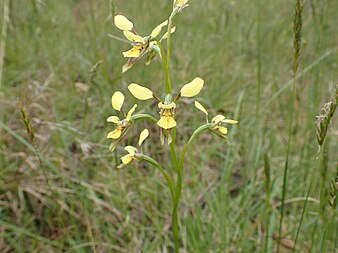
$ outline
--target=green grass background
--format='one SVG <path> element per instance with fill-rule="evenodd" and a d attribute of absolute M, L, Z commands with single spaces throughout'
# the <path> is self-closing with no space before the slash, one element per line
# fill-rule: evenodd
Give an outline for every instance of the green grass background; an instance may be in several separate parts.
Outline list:
<path fill-rule="evenodd" d="M 170 219 L 171 204 L 168 190 L 160 173 L 143 162 L 118 171 L 119 157 L 125 153 L 120 147 L 114 154 L 108 151 L 109 142 L 105 136 L 112 128 L 105 119 L 114 113 L 109 100 L 113 92 L 120 89 L 126 96 L 126 108 L 131 107 L 136 100 L 128 93 L 127 86 L 131 81 L 147 86 L 163 97 L 164 78 L 158 58 L 147 68 L 141 61 L 122 76 L 121 70 L 124 60 L 121 52 L 128 49 L 127 45 L 109 38 L 107 34 L 122 35 L 113 25 L 109 0 L 16 0 L 10 2 L 10 17 L 4 62 L 3 83 L 0 98 L 0 252 L 171 252 Z M 239 125 L 231 128 L 226 142 L 207 132 L 203 133 L 194 143 L 186 159 L 183 193 L 180 207 L 182 252 L 276 252 L 279 226 L 284 167 L 286 154 L 289 116 L 291 107 L 293 43 L 292 23 L 295 3 L 290 0 L 237 0 L 190 0 L 190 6 L 175 19 L 176 31 L 172 38 L 172 64 L 171 69 L 174 91 L 197 76 L 203 77 L 206 85 L 197 99 L 208 107 L 212 116 L 220 113 L 239 120 Z M 315 119 L 324 103 L 329 100 L 338 81 L 338 2 L 334 0 L 307 0 L 304 5 L 303 38 L 297 84 L 300 93 L 299 124 L 292 135 L 291 147 L 282 233 L 281 252 L 292 252 L 286 247 L 294 242 L 309 184 L 315 178 L 306 209 L 295 252 L 335 252 L 337 245 L 337 210 L 328 205 L 330 185 L 337 172 L 338 137 L 337 119 L 333 120 L 321 154 L 317 159 L 318 146 L 315 133 Z M 166 18 L 171 10 L 171 1 L 114 0 L 114 14 L 124 14 L 132 20 L 140 33 L 145 35 Z M 167 147 L 160 144 L 158 128 L 150 123 L 143 122 L 132 128 L 129 137 L 122 144 L 135 144 L 138 133 L 146 126 L 152 134 L 142 150 L 172 170 Z M 182 145 L 196 128 L 204 123 L 204 117 L 193 107 L 192 100 L 185 100 L 176 110 L 178 124 L 177 137 L 178 144 Z M 41 162 L 29 141 L 21 116 L 18 101 L 23 103 L 34 128 L 37 148 Z M 99 60 L 103 60 L 93 84 L 87 83 L 91 67 Z M 157 114 L 156 105 L 138 102 L 138 110 Z M 79 91 L 73 84 L 77 82 L 86 83 L 90 88 L 88 92 Z M 270 168 L 271 179 L 268 187 L 264 171 Z M 1 0 L 0 19 L 3 23 L 3 0 Z"/>

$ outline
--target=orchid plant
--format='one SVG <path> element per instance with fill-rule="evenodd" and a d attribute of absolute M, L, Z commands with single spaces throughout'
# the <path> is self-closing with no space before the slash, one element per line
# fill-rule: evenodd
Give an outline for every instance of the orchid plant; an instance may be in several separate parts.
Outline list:
<path fill-rule="evenodd" d="M 121 164 L 117 168 L 122 168 L 134 162 L 145 161 L 159 169 L 165 179 L 169 189 L 172 202 L 171 225 L 175 252 L 179 252 L 179 247 L 180 243 L 179 232 L 178 206 L 180 201 L 182 189 L 183 177 L 183 161 L 186 153 L 193 140 L 197 136 L 203 131 L 208 130 L 225 139 L 229 130 L 222 124 L 237 124 L 236 120 L 228 119 L 222 115 L 216 115 L 209 123 L 208 116 L 208 112 L 200 102 L 196 101 L 194 103 L 196 108 L 205 114 L 206 118 L 206 122 L 195 130 L 188 141 L 180 151 L 180 155 L 178 156 L 178 148 L 175 142 L 176 136 L 176 127 L 185 122 L 176 122 L 175 116 L 177 104 L 182 97 L 188 98 L 192 98 L 198 95 L 201 91 L 204 85 L 204 81 L 201 77 L 196 77 L 191 81 L 182 86 L 178 93 L 174 94 L 172 90 L 172 85 L 169 71 L 170 61 L 170 53 L 171 49 L 170 42 L 171 34 L 175 32 L 176 28 L 173 24 L 174 17 L 181 12 L 184 8 L 188 7 L 188 0 L 174 0 L 172 11 L 168 19 L 156 26 L 148 36 L 143 37 L 137 32 L 133 23 L 126 17 L 122 15 L 115 15 L 114 20 L 115 24 L 118 29 L 122 30 L 127 42 L 131 45 L 131 49 L 122 53 L 127 60 L 122 69 L 123 73 L 132 68 L 135 63 L 144 56 L 147 55 L 146 65 L 148 64 L 158 55 L 161 60 L 164 74 L 165 92 L 163 98 L 157 95 L 150 89 L 135 83 L 128 84 L 128 91 L 137 99 L 142 101 L 145 100 L 153 99 L 157 102 L 159 113 L 159 117 L 148 114 L 135 113 L 137 106 L 136 104 L 126 113 L 123 108 L 125 97 L 122 92 L 116 91 L 112 96 L 111 100 L 113 109 L 120 113 L 123 119 L 121 119 L 116 115 L 108 117 L 107 121 L 116 125 L 115 129 L 107 134 L 107 138 L 113 139 L 110 149 L 112 152 L 128 132 L 128 129 L 134 125 L 138 120 L 144 119 L 152 121 L 160 128 L 160 137 L 161 143 L 169 146 L 170 157 L 174 168 L 170 169 L 164 169 L 161 164 L 150 156 L 142 153 L 141 148 L 137 148 L 133 146 L 127 146 L 123 149 L 128 153 L 121 158 Z M 145 128 L 139 135 L 138 146 L 141 146 L 149 135 L 149 131 Z M 166 30 L 160 39 L 158 37 L 165 28 Z M 162 45 L 164 40 L 166 40 L 166 45 Z M 116 36 L 112 35 L 110 36 L 116 38 Z"/>

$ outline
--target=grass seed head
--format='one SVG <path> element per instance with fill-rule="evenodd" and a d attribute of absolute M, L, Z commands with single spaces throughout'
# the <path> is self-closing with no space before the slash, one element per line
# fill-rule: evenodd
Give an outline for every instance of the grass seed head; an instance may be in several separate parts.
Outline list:
<path fill-rule="evenodd" d="M 324 104 L 324 106 L 321 110 L 319 116 L 317 116 L 316 125 L 317 129 L 316 133 L 317 137 L 317 141 L 321 147 L 325 139 L 329 125 L 334 114 L 335 110 L 337 106 L 338 94 L 338 90 L 336 87 L 333 97 L 330 102 Z"/>
<path fill-rule="evenodd" d="M 34 144 L 34 137 L 35 137 L 33 129 L 31 124 L 27 113 L 24 107 L 20 101 L 19 104 L 19 105 L 22 117 L 23 122 L 24 122 L 27 133 L 32 144 Z"/>

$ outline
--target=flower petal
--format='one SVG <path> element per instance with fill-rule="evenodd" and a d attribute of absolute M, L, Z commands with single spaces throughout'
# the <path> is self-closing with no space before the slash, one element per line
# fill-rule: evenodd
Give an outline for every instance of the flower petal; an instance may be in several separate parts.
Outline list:
<path fill-rule="evenodd" d="M 130 119 L 135 110 L 137 106 L 137 104 L 133 104 L 135 105 L 128 111 L 126 119 L 128 121 L 130 121 Z"/>
<path fill-rule="evenodd" d="M 230 119 L 225 119 L 221 121 L 224 123 L 233 124 L 237 124 L 238 122 L 238 121 Z"/>
<path fill-rule="evenodd" d="M 226 127 L 220 126 L 219 125 L 218 130 L 224 135 L 226 135 L 228 133 L 228 129 Z"/>
<path fill-rule="evenodd" d="M 123 56 L 129 58 L 131 57 L 136 58 L 140 56 L 140 49 L 138 47 L 134 47 L 129 50 L 124 52 L 122 52 Z"/>
<path fill-rule="evenodd" d="M 195 96 L 200 92 L 203 87 L 204 81 L 202 78 L 198 77 L 195 78 L 195 79 L 190 82 L 186 84 L 182 87 L 180 92 L 182 97 L 191 97 Z"/>
<path fill-rule="evenodd" d="M 176 122 L 173 117 L 169 116 L 162 116 L 158 122 L 157 121 L 157 125 L 164 129 L 169 129 L 175 127 L 177 125 Z"/>
<path fill-rule="evenodd" d="M 113 139 L 117 139 L 121 136 L 122 132 L 120 129 L 115 129 L 115 130 L 108 133 L 107 138 Z"/>
<path fill-rule="evenodd" d="M 140 134 L 138 143 L 140 146 L 149 135 L 149 133 L 148 129 L 144 129 Z"/>
<path fill-rule="evenodd" d="M 161 40 L 167 39 L 168 35 L 168 32 L 167 32 L 162 36 Z M 175 26 L 171 28 L 171 33 L 170 31 L 171 34 L 175 32 L 176 30 L 176 26 Z"/>
<path fill-rule="evenodd" d="M 144 39 L 142 39 L 144 38 L 140 36 L 133 33 L 129 31 L 124 31 L 123 33 L 124 35 L 129 41 L 141 43 L 145 43 Z"/>
<path fill-rule="evenodd" d="M 117 28 L 119 28 L 119 29 L 124 31 L 127 30 L 132 30 L 133 27 L 133 23 L 124 16 L 122 15 L 116 15 L 114 18 L 114 22 Z"/>
<path fill-rule="evenodd" d="M 128 154 L 126 155 L 122 157 L 121 156 L 121 160 L 124 165 L 128 164 L 132 161 L 133 157 L 133 155 Z"/>
<path fill-rule="evenodd" d="M 111 116 L 107 118 L 107 122 L 113 122 L 111 123 L 119 124 L 120 122 L 119 118 L 116 116 Z"/>
<path fill-rule="evenodd" d="M 124 96 L 120 91 L 116 91 L 113 95 L 111 99 L 112 105 L 112 106 L 115 110 L 120 111 L 124 101 Z"/>
<path fill-rule="evenodd" d="M 131 146 L 127 146 L 123 149 L 125 150 L 131 155 L 136 155 L 134 154 L 138 151 L 137 150 L 135 147 Z"/>
<path fill-rule="evenodd" d="M 220 124 L 218 123 L 223 122 L 221 121 L 225 119 L 226 118 L 222 115 L 218 115 L 216 116 L 212 119 L 212 123 L 216 124 Z"/>
<path fill-rule="evenodd" d="M 167 20 L 163 22 L 159 25 L 152 30 L 154 31 L 152 31 L 150 36 L 153 37 L 157 37 L 161 32 L 163 27 L 167 25 L 168 24 L 168 20 Z"/>
<path fill-rule="evenodd" d="M 202 104 L 201 104 L 197 101 L 194 102 L 195 107 L 207 115 L 208 115 L 208 113 Z"/>
<path fill-rule="evenodd" d="M 145 87 L 139 85 L 135 83 L 131 83 L 128 87 L 129 90 L 135 98 L 142 100 L 146 100 L 152 98 L 153 98 L 153 92 L 149 89 Z"/>

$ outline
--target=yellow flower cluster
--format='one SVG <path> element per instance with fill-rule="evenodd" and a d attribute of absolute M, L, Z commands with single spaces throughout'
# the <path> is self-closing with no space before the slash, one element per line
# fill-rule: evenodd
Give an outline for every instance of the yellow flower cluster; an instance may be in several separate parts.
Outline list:
<path fill-rule="evenodd" d="M 125 166 L 129 164 L 134 160 L 137 160 L 136 154 L 137 156 L 138 152 L 137 148 L 136 148 L 132 146 L 127 146 L 123 149 L 129 153 L 121 158 L 122 164 L 118 166 L 120 167 L 118 168 L 122 168 Z M 146 129 L 144 129 L 140 134 L 138 143 L 139 147 L 149 135 L 149 131 Z"/>
<path fill-rule="evenodd" d="M 113 95 L 111 99 L 112 103 L 112 107 L 123 114 L 125 118 L 121 120 L 116 116 L 111 116 L 107 118 L 107 122 L 109 122 L 113 123 L 117 125 L 116 129 L 108 133 L 107 138 L 115 139 L 119 139 L 121 136 L 127 129 L 131 124 L 131 117 L 135 110 L 137 106 L 136 104 L 130 109 L 126 115 L 125 114 L 122 109 L 122 108 L 124 101 L 124 96 L 121 92 L 117 91 Z"/>
<path fill-rule="evenodd" d="M 149 131 L 145 128 L 140 134 L 138 140 L 138 147 L 128 145 L 123 149 L 128 153 L 121 157 L 121 163 L 117 168 L 122 168 L 136 161 L 142 160 L 156 167 L 163 175 L 169 188 L 170 194 L 173 204 L 171 225 L 173 238 L 174 252 L 178 253 L 180 247 L 178 211 L 178 206 L 181 196 L 183 180 L 184 167 L 184 159 L 188 149 L 195 137 L 199 135 L 202 131 L 208 130 L 223 138 L 226 138 L 228 131 L 226 124 L 234 124 L 238 123 L 236 120 L 228 119 L 224 116 L 219 114 L 212 118 L 210 123 L 208 117 L 208 112 L 202 104 L 194 100 L 195 107 L 206 115 L 206 123 L 197 128 L 192 134 L 178 155 L 175 145 L 176 128 L 180 126 L 179 118 L 175 117 L 179 112 L 180 107 L 179 102 L 181 98 L 192 98 L 198 95 L 204 87 L 204 81 L 201 77 L 196 77 L 191 81 L 181 86 L 178 92 L 173 94 L 173 89 L 170 75 L 171 35 L 175 30 L 175 26 L 173 26 L 173 20 L 175 16 L 188 6 L 188 0 L 173 0 L 173 9 L 168 19 L 162 22 L 152 30 L 150 34 L 146 36 L 142 36 L 137 32 L 133 23 L 126 17 L 122 15 L 115 15 L 114 20 L 116 27 L 122 31 L 126 39 L 122 39 L 111 35 L 111 37 L 127 42 L 131 47 L 126 51 L 122 52 L 123 56 L 128 59 L 122 68 L 122 73 L 131 68 L 138 60 L 147 55 L 146 64 L 149 64 L 154 57 L 158 54 L 162 62 L 165 84 L 165 97 L 158 96 L 150 89 L 135 83 L 131 83 L 127 86 L 129 91 L 136 99 L 144 101 L 149 100 L 154 100 L 158 106 L 159 116 L 155 117 L 144 113 L 134 114 L 137 105 L 132 106 L 126 114 L 122 108 L 126 97 L 118 90 L 113 94 L 111 103 L 114 110 L 118 111 L 123 116 L 121 120 L 118 116 L 111 116 L 106 120 L 116 125 L 114 130 L 108 133 L 107 138 L 113 139 L 110 149 L 113 150 L 119 142 L 126 134 L 130 126 L 135 122 L 141 119 L 149 119 L 157 124 L 160 129 L 160 139 L 163 146 L 165 138 L 169 146 L 170 157 L 174 170 L 165 170 L 159 162 L 149 156 L 143 154 L 141 147 L 142 144 L 149 135 Z M 166 32 L 160 36 L 164 28 L 166 28 Z M 161 42 L 166 39 L 166 46 Z"/>
<path fill-rule="evenodd" d="M 107 134 L 107 138 L 113 139 L 113 148 L 121 140 L 137 116 L 150 118 L 155 121 L 161 130 L 160 138 L 163 145 L 164 139 L 166 137 L 169 145 L 172 141 L 172 129 L 178 126 L 175 117 L 175 112 L 177 109 L 177 104 L 181 97 L 192 98 L 200 93 L 204 85 L 204 80 L 198 76 L 191 81 L 183 85 L 177 95 L 173 96 L 172 92 L 168 63 L 166 59 L 170 56 L 170 44 L 169 35 L 175 31 L 175 27 L 172 27 L 172 18 L 178 13 L 188 6 L 188 0 L 174 0 L 173 5 L 173 10 L 168 20 L 162 22 L 152 30 L 150 34 L 146 36 L 142 36 L 137 32 L 133 23 L 126 17 L 122 15 L 115 15 L 114 20 L 116 27 L 122 31 L 126 39 L 120 39 L 128 42 L 131 46 L 129 50 L 122 52 L 123 56 L 128 59 L 122 68 L 122 73 L 131 68 L 141 57 L 148 54 L 148 59 L 146 63 L 148 63 L 158 54 L 160 55 L 164 69 L 166 80 L 166 96 L 162 99 L 155 95 L 153 91 L 148 88 L 135 83 L 128 84 L 128 89 L 133 96 L 140 100 L 145 100 L 154 99 L 157 103 L 159 110 L 159 118 L 145 114 L 132 116 L 137 107 L 136 103 L 126 114 L 122 108 L 125 98 L 123 94 L 119 91 L 115 92 L 112 97 L 112 107 L 122 115 L 124 119 L 121 119 L 117 116 L 111 116 L 106 120 L 116 125 L 115 129 Z M 208 128 L 213 132 L 224 137 L 228 133 L 228 129 L 221 124 L 237 124 L 236 120 L 227 119 L 222 115 L 218 115 L 214 116 L 209 124 L 208 113 L 204 106 L 195 100 L 195 107 L 201 111 L 206 115 L 207 124 L 203 126 L 203 130 Z M 129 153 L 122 157 L 122 167 L 130 163 L 138 157 L 138 149 L 132 146 L 126 146 L 124 149 Z M 139 139 L 139 146 L 148 136 L 150 132 L 146 129 L 141 132 Z M 167 55 L 163 54 L 164 50 L 161 43 L 163 39 L 168 39 L 167 51 Z M 157 38 L 166 26 L 167 30 L 160 39 Z"/>

